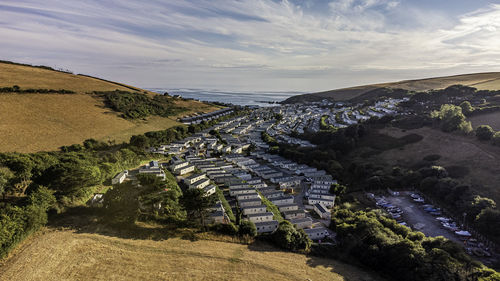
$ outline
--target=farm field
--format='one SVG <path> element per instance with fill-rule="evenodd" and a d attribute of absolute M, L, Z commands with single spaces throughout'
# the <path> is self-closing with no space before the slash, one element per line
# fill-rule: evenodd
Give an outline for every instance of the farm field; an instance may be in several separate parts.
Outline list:
<path fill-rule="evenodd" d="M 500 203 L 500 188 L 497 187 L 500 180 L 500 168 L 498 165 L 500 158 L 500 148 L 487 143 L 480 142 L 473 137 L 469 137 L 456 134 L 445 133 L 437 129 L 426 127 L 404 132 L 396 128 L 387 128 L 379 131 L 394 137 L 401 137 L 408 134 L 417 134 L 423 136 L 422 140 L 418 142 L 404 146 L 402 149 L 393 149 L 385 151 L 374 157 L 378 157 L 382 160 L 393 165 L 412 166 L 422 160 L 426 155 L 438 154 L 442 157 L 437 161 L 437 164 L 446 168 L 450 172 L 452 177 L 455 177 L 470 184 L 472 188 L 477 194 L 491 198 Z"/>
<path fill-rule="evenodd" d="M 367 280 L 377 280 L 370 274 L 350 265 L 335 261 L 280 251 L 265 244 L 251 246 L 233 243 L 203 240 L 193 241 L 175 238 L 159 241 L 121 238 L 93 233 L 79 233 L 73 230 L 46 229 L 28 239 L 5 260 L 0 263 L 0 280 L 153 280 Z"/>

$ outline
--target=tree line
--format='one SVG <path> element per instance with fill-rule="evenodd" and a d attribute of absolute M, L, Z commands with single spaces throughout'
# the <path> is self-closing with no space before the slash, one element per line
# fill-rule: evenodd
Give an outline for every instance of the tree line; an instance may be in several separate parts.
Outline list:
<path fill-rule="evenodd" d="M 398 224 L 391 218 L 386 217 L 376 210 L 368 211 L 354 211 L 345 206 L 336 207 L 332 220 L 331 227 L 337 234 L 337 238 L 339 242 L 335 256 L 347 255 L 366 266 L 396 280 L 451 280 L 496 280 L 500 279 L 500 274 L 485 267 L 468 256 L 460 245 L 442 237 L 427 237 L 421 232 L 413 231 L 409 228 Z"/>
<path fill-rule="evenodd" d="M 115 144 L 89 139 L 80 144 L 61 147 L 60 151 L 30 153 L 0 153 L 0 194 L 3 198 L 0 229 L 1 249 L 0 253 L 6 253 L 16 244 L 46 222 L 46 214 L 49 209 L 61 212 L 74 203 L 90 197 L 94 192 L 94 187 L 106 183 L 118 173 L 124 170 L 136 167 L 143 161 L 153 157 L 144 149 L 150 145 L 167 144 L 173 141 L 182 139 L 194 133 L 207 128 L 218 121 L 212 121 L 190 126 L 178 126 L 157 132 L 150 132 L 143 135 L 133 136 L 129 143 Z M 183 216 L 181 210 L 175 206 L 180 198 L 180 193 L 173 177 L 166 182 L 171 189 L 161 193 L 160 187 L 165 183 L 150 182 L 152 194 L 159 192 L 158 196 L 162 198 L 163 205 L 171 208 L 163 208 L 162 214 L 165 218 L 172 219 Z M 110 190 L 108 197 L 120 198 L 133 206 L 141 200 L 146 205 L 156 200 L 145 194 L 135 194 L 118 188 Z M 137 209 L 131 208 L 131 212 L 126 215 L 129 219 L 134 218 L 139 214 Z M 243 113 L 236 110 L 233 114 L 222 117 L 222 121 Z M 35 201 L 40 191 L 44 193 L 43 202 Z M 37 206 L 41 207 L 35 212 L 30 211 Z M 33 200 L 24 200 L 33 196 Z M 111 206 L 109 210 L 118 210 Z"/>
<path fill-rule="evenodd" d="M 1 87 L 0 89 L 0 93 L 18 93 L 22 94 L 27 93 L 51 94 L 74 94 L 75 92 L 70 90 L 60 89 L 57 90 L 53 89 L 34 89 L 32 88 L 22 89 L 17 85 L 15 85 L 11 87 Z"/>
<path fill-rule="evenodd" d="M 94 94 L 104 98 L 106 105 L 115 111 L 122 113 L 123 118 L 130 119 L 139 119 L 154 115 L 159 116 L 166 117 L 178 114 L 186 111 L 186 109 L 175 105 L 172 97 L 163 95 L 156 95 L 151 97 L 144 93 L 115 90 L 116 91 L 94 92 Z"/>

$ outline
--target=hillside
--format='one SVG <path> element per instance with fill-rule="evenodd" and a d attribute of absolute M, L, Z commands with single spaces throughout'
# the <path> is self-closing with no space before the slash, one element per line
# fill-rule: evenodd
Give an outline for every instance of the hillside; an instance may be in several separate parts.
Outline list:
<path fill-rule="evenodd" d="M 449 86 L 459 84 L 474 87 L 480 90 L 500 90 L 500 72 L 493 72 L 489 73 L 483 73 L 469 74 L 441 77 L 412 80 L 406 80 L 397 82 L 366 85 L 321 92 L 294 96 L 286 100 L 284 103 L 294 103 L 312 101 L 319 101 L 323 99 L 328 99 L 336 101 L 348 101 L 374 90 L 381 88 L 402 89 L 413 91 L 423 91 L 433 89 L 443 89 Z"/>
<path fill-rule="evenodd" d="M 105 141 L 112 140 L 118 142 L 127 141 L 132 135 L 152 131 L 165 129 L 172 126 L 181 124 L 175 121 L 178 116 L 173 116 L 168 118 L 156 116 L 149 117 L 144 120 L 127 120 L 123 118 L 104 104 L 104 100 L 88 93 L 95 91 L 112 91 L 117 90 L 146 92 L 141 89 L 126 85 L 81 75 L 75 75 L 38 67 L 6 63 L 0 63 L 0 88 L 17 85 L 22 89 L 51 89 L 58 90 L 62 89 L 75 92 L 75 94 L 0 93 L 0 128 L 2 132 L 0 139 L 0 152 L 30 152 L 54 150 L 61 146 L 79 143 L 86 139 L 93 138 Z M 208 112 L 218 109 L 216 107 L 195 101 L 174 100 L 175 105 L 186 109 L 181 116 L 197 112 Z M 149 97 L 156 94 L 148 92 Z"/>
<path fill-rule="evenodd" d="M 78 233 L 74 231 L 49 229 L 28 239 L 6 260 L 0 263 L 0 280 L 175 280 L 377 280 L 369 274 L 353 266 L 336 261 L 279 251 L 265 244 L 247 246 L 241 244 L 204 240 L 192 241 L 180 238 L 173 238 L 159 241 L 135 239 L 128 239 L 92 233 Z"/>

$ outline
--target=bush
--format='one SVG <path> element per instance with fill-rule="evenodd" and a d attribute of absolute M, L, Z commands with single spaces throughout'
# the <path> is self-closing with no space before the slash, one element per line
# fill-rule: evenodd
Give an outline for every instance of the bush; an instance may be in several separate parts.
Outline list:
<path fill-rule="evenodd" d="M 7 205 L 0 209 L 0 259 L 7 255 L 9 251 L 30 234 L 34 232 L 47 223 L 47 211 L 53 206 L 56 201 L 52 191 L 40 185 L 28 198 L 28 203 L 23 207 Z"/>
<path fill-rule="evenodd" d="M 488 125 L 481 125 L 477 127 L 475 132 L 478 139 L 486 141 L 487 140 L 491 140 L 494 134 L 494 130 Z"/>
<path fill-rule="evenodd" d="M 470 122 L 466 121 L 466 118 L 462 111 L 462 108 L 458 106 L 450 104 L 443 104 L 439 111 L 433 111 L 430 116 L 435 119 L 440 121 L 442 131 L 447 132 L 457 131 L 458 130 L 465 133 L 468 133 L 472 131 L 472 126 L 471 128 Z"/>

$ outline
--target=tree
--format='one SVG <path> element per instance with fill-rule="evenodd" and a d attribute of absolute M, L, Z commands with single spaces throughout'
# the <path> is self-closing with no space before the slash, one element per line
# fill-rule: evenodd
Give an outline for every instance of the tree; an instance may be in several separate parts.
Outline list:
<path fill-rule="evenodd" d="M 74 157 L 76 158 L 70 157 L 67 162 L 62 162 L 50 167 L 38 180 L 42 184 L 46 185 L 55 190 L 60 192 L 65 195 L 73 195 L 79 191 L 84 187 L 93 186 L 101 183 L 103 179 L 99 166 L 94 164 L 90 161 L 81 159 Z"/>
<path fill-rule="evenodd" d="M 496 205 L 495 201 L 489 198 L 483 197 L 476 195 L 473 199 L 472 203 L 469 209 L 468 210 L 468 215 L 475 219 L 482 211 L 483 210 L 488 208 L 492 209 L 496 209 Z"/>
<path fill-rule="evenodd" d="M 189 218 L 194 221 L 200 219 L 201 224 L 204 230 L 206 228 L 206 219 L 210 212 L 210 208 L 214 206 L 215 202 L 215 196 L 208 196 L 204 190 L 195 188 L 190 188 L 185 191 L 183 195 L 180 199 L 180 201 L 187 213 Z"/>
<path fill-rule="evenodd" d="M 282 248 L 294 251 L 300 251 L 309 252 L 312 242 L 307 235 L 302 229 L 298 230 L 288 221 L 284 220 L 279 225 L 277 230 L 272 234 L 272 238 L 276 245 Z"/>
<path fill-rule="evenodd" d="M 48 218 L 47 215 L 47 211 L 57 202 L 53 194 L 55 192 L 43 186 L 39 186 L 36 190 L 29 195 L 28 216 L 27 225 L 28 223 L 28 228 L 37 229 L 43 225 L 47 223 Z"/>
<path fill-rule="evenodd" d="M 130 141 L 130 145 L 143 149 L 148 147 L 149 145 L 149 139 L 144 135 L 135 135 L 131 137 Z"/>
<path fill-rule="evenodd" d="M 239 227 L 239 234 L 242 235 L 240 236 L 247 235 L 251 237 L 255 237 L 257 234 L 257 230 L 255 225 L 253 222 L 246 220 L 242 220 Z"/>
<path fill-rule="evenodd" d="M 137 188 L 127 183 L 122 183 L 124 184 L 117 185 L 112 188 L 105 193 L 103 202 L 103 206 L 106 210 L 106 215 L 110 218 L 117 222 L 134 223 L 138 217 L 139 205 L 137 190 Z"/>
<path fill-rule="evenodd" d="M 475 132 L 478 139 L 481 140 L 491 140 L 494 134 L 494 130 L 488 125 L 481 125 L 477 127 Z"/>
<path fill-rule="evenodd" d="M 469 101 L 463 101 L 460 105 L 461 109 L 462 107 L 462 112 L 467 116 L 471 114 L 474 110 L 474 106 L 473 108 Z"/>
<path fill-rule="evenodd" d="M 469 133 L 470 125 L 469 127 L 470 122 L 467 122 L 465 116 L 462 111 L 462 108 L 458 106 L 450 104 L 443 104 L 439 111 L 433 111 L 430 116 L 435 119 L 440 120 L 441 124 L 441 129 L 445 132 L 450 132 L 454 131 L 459 130 L 465 133 Z"/>
<path fill-rule="evenodd" d="M 345 185 L 343 185 L 336 183 L 337 184 L 332 184 L 329 191 L 332 195 L 333 194 L 337 196 L 340 196 L 344 194 L 347 188 Z"/>
<path fill-rule="evenodd" d="M 9 191 L 9 183 L 12 178 L 14 178 L 14 174 L 6 167 L 0 167 L 0 193 L 3 197 L 3 200 L 5 200 L 6 193 Z"/>
<path fill-rule="evenodd" d="M 491 237 L 498 237 L 498 233 L 500 233 L 500 210 L 493 209 L 489 208 L 485 208 L 477 217 L 476 224 L 479 230 L 486 235 L 490 236 Z"/>

